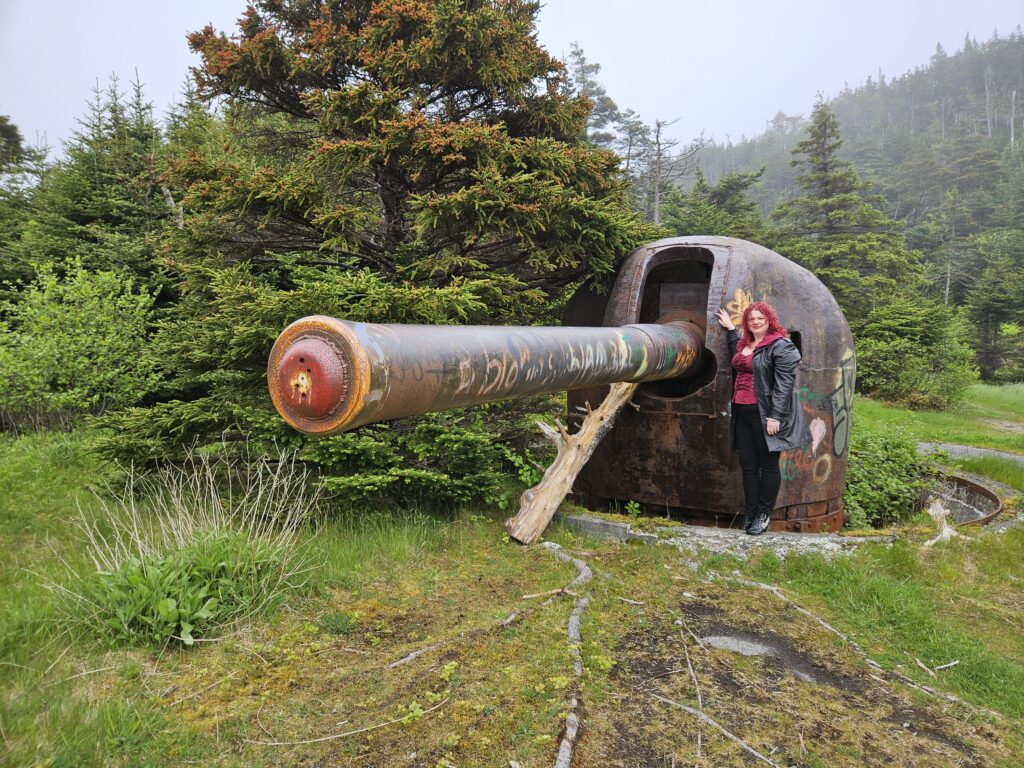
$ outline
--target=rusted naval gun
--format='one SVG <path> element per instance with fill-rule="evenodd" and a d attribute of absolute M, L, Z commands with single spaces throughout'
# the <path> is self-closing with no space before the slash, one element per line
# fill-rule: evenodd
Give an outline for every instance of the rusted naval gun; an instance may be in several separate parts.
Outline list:
<path fill-rule="evenodd" d="M 585 504 L 600 506 L 635 501 L 648 510 L 702 524 L 726 526 L 736 523 L 742 502 L 742 488 L 730 431 L 731 370 L 726 335 L 712 315 L 724 306 L 737 323 L 747 304 L 764 299 L 774 305 L 803 357 L 797 379 L 798 394 L 810 425 L 811 443 L 781 456 L 783 481 L 771 524 L 773 530 L 807 531 L 838 530 L 844 522 L 842 499 L 846 467 L 854 377 L 853 343 L 847 323 L 830 293 L 811 273 L 768 249 L 738 239 L 697 236 L 662 240 L 637 249 L 620 267 L 613 289 L 606 296 L 584 288 L 568 302 L 564 327 L 432 326 L 353 323 L 316 315 L 293 322 L 277 339 L 268 362 L 268 382 L 275 407 L 290 425 L 309 434 L 329 435 L 377 421 L 500 400 L 568 390 L 570 428 L 579 425 L 584 413 L 602 401 L 613 382 L 641 382 L 631 401 L 638 409 L 624 409 L 577 477 L 573 489 Z"/>

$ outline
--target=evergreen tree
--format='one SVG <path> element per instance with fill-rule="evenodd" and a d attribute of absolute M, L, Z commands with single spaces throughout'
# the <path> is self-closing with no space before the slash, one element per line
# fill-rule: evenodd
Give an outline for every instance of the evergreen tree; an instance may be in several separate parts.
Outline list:
<path fill-rule="evenodd" d="M 764 225 L 756 205 L 747 195 L 748 191 L 760 178 L 764 170 L 747 174 L 729 174 L 714 185 L 709 185 L 702 172 L 697 170 L 695 183 L 687 193 L 677 188 L 669 192 L 663 204 L 663 225 L 676 235 L 711 234 L 761 241 L 765 234 Z"/>
<path fill-rule="evenodd" d="M 161 196 L 156 170 L 162 139 L 140 85 L 135 83 L 128 98 L 114 80 L 105 93 L 96 88 L 87 115 L 65 149 L 65 157 L 45 170 L 31 191 L 31 213 L 10 245 L 12 259 L 30 273 L 48 265 L 62 271 L 64 264 L 73 262 L 88 270 L 112 270 L 156 288 L 160 283 L 160 266 L 154 250 L 154 237 L 169 219 L 171 213 Z"/>
<path fill-rule="evenodd" d="M 19 130 L 6 116 L 0 116 L 0 306 L 15 296 L 18 284 L 30 279 L 33 274 L 32 268 L 20 254 L 15 252 L 14 246 L 31 214 L 32 192 L 45 168 L 46 150 L 26 147 Z M 5 312 L 0 308 L 0 318 Z"/>
<path fill-rule="evenodd" d="M 915 407 L 945 407 L 961 398 L 964 389 L 975 377 L 965 326 L 944 305 L 921 298 L 922 274 L 917 253 L 908 249 L 896 223 L 881 211 L 881 197 L 868 195 L 868 185 L 861 181 L 852 163 L 838 157 L 842 140 L 834 113 L 819 99 L 812 116 L 807 138 L 796 145 L 794 165 L 802 171 L 796 182 L 806 194 L 780 206 L 776 214 L 783 227 L 779 246 L 783 254 L 806 266 L 828 286 L 846 314 L 854 334 L 858 353 L 858 389 Z"/>
<path fill-rule="evenodd" d="M 978 279 L 966 297 L 966 310 L 975 334 L 976 359 L 983 378 L 990 380 L 999 377 L 1000 371 L 1005 368 L 1003 375 L 1010 379 L 1019 378 L 1024 371 L 1019 368 L 1024 351 L 1024 335 L 1019 332 L 1024 326 L 1024 230 L 1004 230 L 979 237 L 978 247 L 985 264 Z"/>
<path fill-rule="evenodd" d="M 881 198 L 867 194 L 867 185 L 861 181 L 852 163 L 839 157 L 838 152 L 842 144 L 838 121 L 825 102 L 819 99 L 813 111 L 807 137 L 794 147 L 794 166 L 801 171 L 796 182 L 804 194 L 779 206 L 774 215 L 781 225 L 779 246 L 784 254 L 810 269 L 832 292 L 855 330 L 884 297 L 910 296 L 920 284 L 921 274 L 917 254 L 907 249 L 896 222 L 885 215 L 879 207 Z"/>
<path fill-rule="evenodd" d="M 655 233 L 630 210 L 617 156 L 585 142 L 588 99 L 569 93 L 564 66 L 539 47 L 532 30 L 539 3 L 508 0 L 496 3 L 398 1 L 334 3 L 260 1 L 249 7 L 231 39 L 208 27 L 189 38 L 203 62 L 195 72 L 201 97 L 227 100 L 224 141 L 211 145 L 190 128 L 177 134 L 187 147 L 169 149 L 168 188 L 184 212 L 183 229 L 171 228 L 165 247 L 178 280 L 180 299 L 163 317 L 154 352 L 168 379 L 163 403 L 108 419 L 112 439 L 103 444 L 110 453 L 140 459 L 166 454 L 183 440 L 214 444 L 227 433 L 302 445 L 306 456 L 337 473 L 331 484 L 347 493 L 421 493 L 430 498 L 456 499 L 491 493 L 496 483 L 493 469 L 506 455 L 498 439 L 522 439 L 521 407 L 440 415 L 321 440 L 301 439 L 274 414 L 265 389 L 265 361 L 276 334 L 298 316 L 320 313 L 364 321 L 440 323 L 528 323 L 556 320 L 559 303 L 580 280 L 605 281 L 618 258 Z M 458 445 L 447 459 L 426 447 L 428 432 Z"/>
<path fill-rule="evenodd" d="M 608 149 L 613 148 L 616 138 L 614 128 L 621 118 L 617 105 L 596 78 L 601 68 L 600 64 L 590 62 L 576 42 L 571 45 L 567 64 L 573 88 L 576 93 L 588 99 L 592 106 L 586 123 L 587 139 L 593 144 Z"/>
<path fill-rule="evenodd" d="M 8 116 L 0 115 L 0 171 L 4 171 L 13 166 L 17 166 L 24 158 L 25 151 L 21 134 L 17 126 L 11 123 Z"/>

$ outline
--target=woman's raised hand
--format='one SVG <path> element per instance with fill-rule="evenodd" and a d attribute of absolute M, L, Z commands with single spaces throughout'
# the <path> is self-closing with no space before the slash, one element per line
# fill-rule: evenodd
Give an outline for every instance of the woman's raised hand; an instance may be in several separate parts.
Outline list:
<path fill-rule="evenodd" d="M 735 330 L 735 325 L 727 311 L 723 308 L 719 308 L 715 314 L 720 325 L 727 330 Z"/>

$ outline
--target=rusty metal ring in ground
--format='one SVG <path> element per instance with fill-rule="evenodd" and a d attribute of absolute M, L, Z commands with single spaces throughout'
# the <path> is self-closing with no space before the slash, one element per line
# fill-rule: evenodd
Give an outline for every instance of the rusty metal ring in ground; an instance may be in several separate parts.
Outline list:
<path fill-rule="evenodd" d="M 277 339 L 269 357 L 267 372 L 269 389 L 275 408 L 288 423 L 304 432 L 323 435 L 333 434 L 343 429 L 363 405 L 368 390 L 370 375 L 369 360 L 349 326 L 327 316 L 311 316 L 292 323 Z"/>

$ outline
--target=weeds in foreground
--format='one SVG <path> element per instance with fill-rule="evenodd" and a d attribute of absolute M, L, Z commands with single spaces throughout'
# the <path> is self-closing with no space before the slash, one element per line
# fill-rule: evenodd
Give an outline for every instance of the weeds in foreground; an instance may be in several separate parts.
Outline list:
<path fill-rule="evenodd" d="M 320 498 L 309 472 L 290 455 L 274 459 L 222 459 L 192 452 L 183 464 L 163 467 L 149 473 L 130 472 L 123 490 L 100 502 L 103 512 L 94 522 L 82 517 L 79 524 L 95 571 L 81 575 L 80 570 L 67 565 L 65 575 L 72 586 L 54 585 L 69 618 L 114 641 L 165 643 L 174 640 L 186 645 L 228 623 L 260 613 L 306 582 L 310 569 L 305 525 L 316 512 Z"/>

